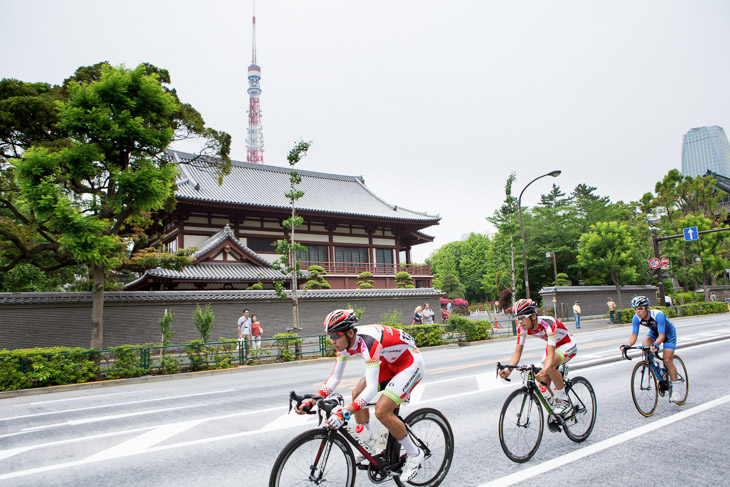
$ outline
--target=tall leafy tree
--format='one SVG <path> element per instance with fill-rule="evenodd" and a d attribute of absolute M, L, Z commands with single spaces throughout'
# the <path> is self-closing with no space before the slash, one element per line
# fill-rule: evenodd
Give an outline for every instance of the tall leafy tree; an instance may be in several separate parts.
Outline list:
<path fill-rule="evenodd" d="M 467 299 L 471 301 L 483 301 L 485 294 L 482 288 L 482 282 L 488 268 L 488 262 L 490 243 L 489 239 L 483 234 L 471 233 L 467 240 L 463 242 L 462 249 L 462 258 L 460 264 L 460 270 L 461 280 L 466 290 Z"/>
<path fill-rule="evenodd" d="M 628 224 L 615 222 L 600 222 L 591 226 L 588 232 L 580 236 L 580 249 L 578 255 L 578 261 L 583 268 L 590 269 L 601 269 L 606 272 L 616 287 L 619 302 L 621 302 L 621 286 L 635 277 L 637 272 L 637 260 L 634 254 L 635 240 Z"/>
<path fill-rule="evenodd" d="M 49 118 L 49 140 L 32 143 L 9 162 L 18 190 L 14 198 L 5 198 L 5 207 L 28 231 L 27 239 L 14 241 L 3 234 L 21 257 L 20 261 L 38 262 L 37 256 L 30 255 L 27 249 L 43 248 L 61 265 L 87 265 L 93 280 L 92 328 L 91 348 L 101 348 L 103 341 L 103 305 L 106 274 L 128 266 L 139 268 L 154 263 L 178 268 L 190 262 L 186 255 L 144 255 L 130 260 L 130 252 L 145 247 L 149 242 L 145 230 L 150 228 L 150 213 L 173 208 L 176 168 L 165 156 L 165 151 L 172 141 L 182 138 L 198 137 L 204 146 L 201 152 L 213 158 L 200 157 L 193 162 L 208 165 L 218 171 L 221 178 L 230 170 L 230 135 L 205 127 L 202 116 L 190 106 L 180 102 L 175 91 L 165 86 L 169 81 L 169 72 L 144 64 L 132 69 L 101 64 L 77 70 L 77 76 L 65 84 Z"/>
<path fill-rule="evenodd" d="M 482 284 L 484 290 L 489 293 L 495 301 L 503 289 L 508 288 L 514 291 L 509 295 L 513 297 L 517 284 L 515 266 L 515 235 L 518 230 L 518 201 L 512 194 L 512 187 L 516 179 L 516 175 L 513 171 L 509 176 L 505 185 L 505 199 L 500 208 L 496 210 L 492 216 L 486 219 L 498 229 L 497 235 L 492 240 L 491 250 L 487 272 L 483 279 Z M 506 275 L 510 278 L 505 282 Z"/>

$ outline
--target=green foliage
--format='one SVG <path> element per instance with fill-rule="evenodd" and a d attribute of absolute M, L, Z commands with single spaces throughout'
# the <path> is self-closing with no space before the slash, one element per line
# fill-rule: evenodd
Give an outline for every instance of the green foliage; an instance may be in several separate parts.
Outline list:
<path fill-rule="evenodd" d="M 361 320 L 364 313 L 366 309 L 365 307 L 360 308 L 356 305 L 350 304 L 352 303 L 347 303 L 346 308 L 347 309 L 352 309 L 355 313 L 356 316 L 359 322 Z"/>
<path fill-rule="evenodd" d="M 262 283 L 258 282 L 251 285 L 246 289 L 249 290 L 263 290 L 263 286 Z"/>
<path fill-rule="evenodd" d="M 0 390 L 15 390 L 33 387 L 39 387 L 86 382 L 93 378 L 98 371 L 98 367 L 93 360 L 96 355 L 96 351 L 79 348 L 57 347 L 44 348 L 7 350 L 0 350 Z"/>
<path fill-rule="evenodd" d="M 653 306 L 652 309 L 656 309 L 665 313 L 668 318 L 702 315 L 709 314 L 724 313 L 728 313 L 727 305 L 723 302 L 700 302 L 689 304 L 665 307 L 657 306 Z M 616 310 L 621 312 L 621 323 L 631 323 L 635 313 L 632 308 L 624 308 L 626 309 Z"/>
<path fill-rule="evenodd" d="M 190 366 L 192 371 L 196 371 L 201 370 L 205 367 L 207 367 L 208 361 L 208 349 L 203 340 L 193 340 L 186 343 L 185 351 L 189 359 L 191 365 Z"/>
<path fill-rule="evenodd" d="M 699 297 L 697 293 L 689 291 L 690 292 L 677 292 L 673 299 L 674 304 L 678 305 L 695 302 L 699 301 Z"/>
<path fill-rule="evenodd" d="M 448 299 L 464 299 L 466 295 L 466 290 L 459 280 L 458 277 L 453 274 L 447 274 L 442 280 L 440 289 L 446 293 Z"/>
<path fill-rule="evenodd" d="M 125 346 L 113 347 L 110 349 L 113 355 L 113 362 L 106 374 L 107 379 L 115 379 L 137 377 L 144 375 L 149 374 L 150 370 L 145 367 L 143 355 L 143 348 L 137 345 L 123 345 Z"/>
<path fill-rule="evenodd" d="M 400 271 L 395 275 L 396 289 L 409 288 L 414 288 L 413 282 L 411 277 L 409 273 L 405 271 Z"/>
<path fill-rule="evenodd" d="M 493 325 L 488 321 L 483 320 L 477 321 L 473 321 L 461 315 L 452 314 L 448 321 L 450 325 L 453 325 L 455 330 L 460 333 L 463 333 L 466 341 L 473 341 L 486 340 L 490 338 Z"/>
<path fill-rule="evenodd" d="M 294 360 L 294 351 L 298 345 L 302 344 L 302 338 L 298 337 L 298 335 L 285 333 L 274 334 L 273 338 L 276 339 L 276 345 L 279 349 L 280 360 L 283 362 L 288 362 Z"/>
<path fill-rule="evenodd" d="M 196 309 L 193 315 L 193 319 L 195 326 L 201 337 L 202 342 L 208 342 L 214 325 L 214 315 L 210 308 L 210 303 L 207 304 L 204 314 L 199 306 L 196 302 Z"/>
<path fill-rule="evenodd" d="M 365 271 L 358 276 L 358 289 L 372 289 L 374 286 L 373 274 L 369 272 Z"/>
<path fill-rule="evenodd" d="M 402 312 L 398 309 L 394 308 L 391 312 L 385 312 L 381 314 L 379 318 L 379 322 L 381 325 L 388 326 L 396 328 L 402 328 Z"/>
<path fill-rule="evenodd" d="M 417 347 L 436 346 L 446 343 L 446 341 L 443 337 L 444 331 L 442 325 L 412 325 L 399 327 L 412 336 Z"/>
<path fill-rule="evenodd" d="M 331 285 L 322 277 L 327 274 L 326 273 L 323 267 L 318 265 L 310 265 L 307 270 L 311 274 L 307 277 L 307 281 L 304 286 L 304 289 L 331 289 Z"/>
<path fill-rule="evenodd" d="M 560 286 L 570 286 L 570 281 L 568 275 L 564 273 L 558 273 L 557 276 L 558 282 L 557 280 L 557 285 Z"/>
<path fill-rule="evenodd" d="M 167 309 L 165 309 L 164 315 L 159 321 L 160 331 L 161 329 L 162 343 L 163 347 L 165 347 L 170 345 L 172 337 L 174 336 L 174 332 L 171 331 L 171 326 L 174 315 L 171 311 L 169 313 Z M 163 348 L 162 353 L 164 354 L 165 349 Z"/>
<path fill-rule="evenodd" d="M 212 157 L 208 159 L 195 158 L 188 163 L 212 166 L 221 177 L 230 170 L 230 135 L 205 127 L 200 113 L 179 100 L 175 91 L 165 85 L 170 81 L 169 72 L 146 63 L 132 69 L 101 63 L 81 69 L 60 88 L 4 81 L 0 93 L 0 113 L 10 113 L 24 122 L 10 122 L 12 132 L 0 131 L 0 143 L 4 154 L 12 154 L 11 167 L 0 176 L 0 217 L 0 241 L 0 269 L 6 271 L 25 260 L 45 271 L 81 264 L 93 270 L 95 296 L 92 313 L 92 346 L 101 347 L 103 292 L 109 273 L 143 270 L 144 266 L 169 266 L 179 269 L 191 261 L 184 252 L 173 255 L 146 250 L 155 231 L 150 213 L 173 208 L 177 167 L 163 154 L 172 141 L 195 137 L 204 143 L 203 153 Z M 19 96 L 30 97 L 19 105 Z"/>

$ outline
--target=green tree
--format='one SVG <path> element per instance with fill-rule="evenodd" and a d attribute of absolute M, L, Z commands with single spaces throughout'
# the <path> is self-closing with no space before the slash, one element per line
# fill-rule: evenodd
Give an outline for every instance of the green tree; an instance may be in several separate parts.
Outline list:
<path fill-rule="evenodd" d="M 170 82 L 168 72 L 147 64 L 131 69 L 100 64 L 77 71 L 77 77 L 66 82 L 48 120 L 58 119 L 53 127 L 60 139 L 33 144 L 17 158 L 11 160 L 17 191 L 16 196 L 3 198 L 4 209 L 27 231 L 23 239 L 12 239 L 5 233 L 4 249 L 15 248 L 16 259 L 8 263 L 8 255 L 2 256 L 7 268 L 24 260 L 37 264 L 41 259 L 33 250 L 41 249 L 46 259 L 54 258 L 57 267 L 79 264 L 87 266 L 93 279 L 93 291 L 91 348 L 103 347 L 103 304 L 106 276 L 109 271 L 123 269 L 131 253 L 150 244 L 145 231 L 151 225 L 150 212 L 173 208 L 176 168 L 164 155 L 171 141 L 198 136 L 204 144 L 200 157 L 192 161 L 218 169 L 220 178 L 230 169 L 230 135 L 205 127 L 201 116 L 191 107 L 180 102 L 175 91 L 162 85 Z M 179 267 L 189 263 L 188 256 L 178 255 L 168 257 Z M 203 154 L 216 156 L 211 163 Z"/>
<path fill-rule="evenodd" d="M 323 267 L 318 265 L 310 265 L 307 270 L 309 272 L 309 276 L 307 277 L 307 281 L 304 286 L 305 289 L 331 289 L 331 285 L 325 280 L 324 276 L 326 273 Z"/>
<path fill-rule="evenodd" d="M 396 289 L 409 288 L 414 288 L 413 281 L 411 276 L 408 272 L 404 271 L 399 271 L 401 272 L 396 273 L 395 277 Z"/>
<path fill-rule="evenodd" d="M 203 342 L 208 342 L 214 325 L 214 314 L 210 308 L 211 304 L 207 304 L 204 313 L 198 304 L 196 304 L 196 309 L 193 314 L 193 320 Z"/>
<path fill-rule="evenodd" d="M 358 277 L 358 289 L 372 289 L 374 286 L 373 274 L 367 271 L 363 271 Z"/>
<path fill-rule="evenodd" d="M 443 278 L 441 290 L 446 293 L 448 299 L 454 299 L 458 298 L 463 299 L 466 297 L 466 292 L 465 288 L 454 274 L 448 274 Z"/>
<path fill-rule="evenodd" d="M 462 246 L 462 258 L 459 266 L 460 270 L 461 281 L 466 291 L 467 300 L 476 302 L 484 300 L 485 295 L 482 285 L 484 277 L 488 270 L 490 241 L 485 235 L 475 233 L 471 233 Z"/>
<path fill-rule="evenodd" d="M 294 330 L 297 336 L 301 331 L 299 317 L 297 287 L 297 279 L 302 276 L 300 262 L 296 253 L 306 251 L 306 247 L 295 240 L 295 229 L 301 226 L 304 219 L 296 213 L 296 203 L 305 193 L 297 188 L 303 179 L 293 168 L 290 172 L 290 190 L 284 195 L 289 199 L 291 208 L 291 216 L 281 224 L 290 232 L 289 240 L 284 239 L 276 241 L 276 251 L 282 256 L 272 264 L 274 268 L 291 277 L 291 295 Z M 311 145 L 311 142 L 298 141 L 287 157 L 287 161 L 292 168 L 306 155 Z M 283 282 L 275 282 L 277 296 L 284 298 Z M 299 356 L 301 339 L 296 344 L 296 351 Z"/>
<path fill-rule="evenodd" d="M 621 285 L 635 276 L 637 272 L 636 261 L 633 251 L 636 244 L 629 226 L 623 223 L 613 222 L 600 222 L 591 226 L 588 232 L 580 236 L 580 249 L 578 255 L 578 261 L 581 266 L 588 269 L 603 268 L 615 285 L 618 297 L 618 302 L 623 302 L 621 298 Z"/>

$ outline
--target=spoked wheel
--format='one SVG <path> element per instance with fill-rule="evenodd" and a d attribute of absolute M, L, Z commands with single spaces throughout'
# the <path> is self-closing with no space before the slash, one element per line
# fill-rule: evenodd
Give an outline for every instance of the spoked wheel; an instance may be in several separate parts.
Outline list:
<path fill-rule="evenodd" d="M 675 403 L 678 405 L 682 405 L 686 402 L 688 395 L 689 385 L 689 381 L 687 373 L 686 368 L 681 358 L 675 355 L 673 361 L 674 364 L 677 370 L 677 380 L 676 387 L 680 392 L 680 400 Z"/>
<path fill-rule="evenodd" d="M 333 434 L 330 442 L 328 431 L 320 430 L 310 430 L 300 435 L 290 442 L 280 454 L 275 463 L 270 478 L 269 487 L 315 486 L 325 486 L 350 487 L 354 486 L 356 470 L 353 456 L 348 445 L 342 437 Z"/>
<path fill-rule="evenodd" d="M 588 380 L 582 377 L 575 377 L 566 387 L 566 392 L 571 403 L 573 411 L 563 414 L 565 422 L 564 427 L 565 432 L 569 439 L 575 442 L 581 442 L 587 439 L 590 435 L 595 424 L 597 411 L 597 404 L 595 394 L 591 385 Z"/>
<path fill-rule="evenodd" d="M 436 487 L 442 482 L 448 473 L 453 459 L 454 447 L 454 437 L 448 420 L 437 410 L 429 408 L 423 408 L 413 412 L 405 419 L 409 432 L 415 444 L 425 452 L 425 458 L 415 477 L 406 482 L 401 481 L 398 477 L 394 477 L 396 484 L 401 487 L 406 485 L 430 487 Z M 394 447 L 400 449 L 399 443 L 394 441 Z"/>
<path fill-rule="evenodd" d="M 643 416 L 648 417 L 652 415 L 655 411 L 658 403 L 658 389 L 657 378 L 655 372 L 647 362 L 642 361 L 637 364 L 633 371 L 631 381 L 631 389 L 633 401 L 637 409 Z"/>
<path fill-rule="evenodd" d="M 540 444 L 544 428 L 543 411 L 537 398 L 533 395 L 529 394 L 526 387 L 513 392 L 504 403 L 499 420 L 499 435 L 502 448 L 507 457 L 514 462 L 521 463 L 528 461 L 536 452 Z"/>

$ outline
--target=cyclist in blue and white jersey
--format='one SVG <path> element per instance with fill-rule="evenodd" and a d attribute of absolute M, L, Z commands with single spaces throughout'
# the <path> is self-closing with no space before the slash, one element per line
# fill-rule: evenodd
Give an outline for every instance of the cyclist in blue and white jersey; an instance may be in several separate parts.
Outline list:
<path fill-rule="evenodd" d="M 631 335 L 626 346 L 630 347 L 636 343 L 640 325 L 649 328 L 649 332 L 643 342 L 643 346 L 650 346 L 655 353 L 661 344 L 663 348 L 663 360 L 672 385 L 672 394 L 669 402 L 676 402 L 682 399 L 681 393 L 677 387 L 677 370 L 673 362 L 677 338 L 676 329 L 661 310 L 650 309 L 649 299 L 644 296 L 637 296 L 632 299 L 631 304 L 635 312 L 632 323 L 633 327 Z"/>

